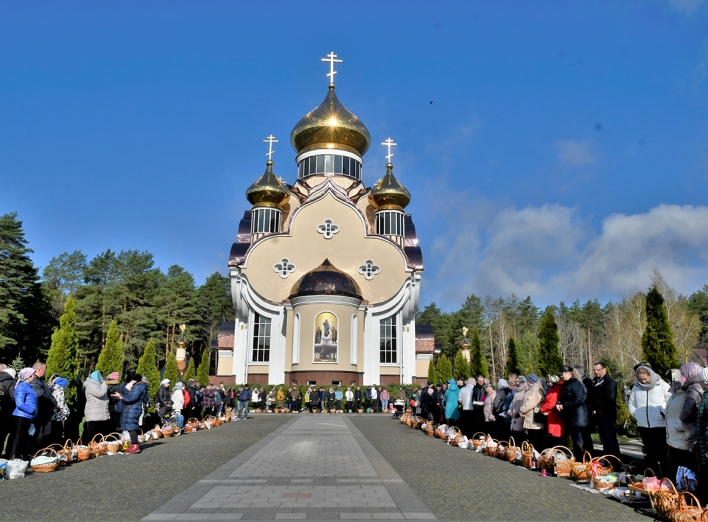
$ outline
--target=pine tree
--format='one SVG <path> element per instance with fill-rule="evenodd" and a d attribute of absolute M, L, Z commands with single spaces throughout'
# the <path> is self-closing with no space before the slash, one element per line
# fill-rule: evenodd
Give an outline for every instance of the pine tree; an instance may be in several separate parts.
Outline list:
<path fill-rule="evenodd" d="M 113 320 L 110 325 L 103 350 L 100 352 L 96 369 L 101 371 L 104 378 L 111 373 L 116 372 L 121 372 L 123 365 L 123 344 L 119 334 L 116 320 Z"/>
<path fill-rule="evenodd" d="M 518 375 L 522 373 L 520 367 L 519 359 L 518 354 L 516 347 L 516 343 L 513 337 L 510 337 L 508 344 L 507 359 L 506 365 L 504 371 L 504 376 L 507 377 L 512 373 L 516 373 Z"/>
<path fill-rule="evenodd" d="M 446 382 L 453 377 L 452 372 L 452 368 L 451 364 L 449 360 L 445 354 L 440 354 L 436 366 L 437 376 L 439 380 L 438 382 Z"/>
<path fill-rule="evenodd" d="M 54 331 L 46 364 L 48 375 L 58 374 L 68 379 L 69 385 L 65 391 L 65 397 L 68 404 L 73 404 L 76 397 L 75 379 L 78 368 L 78 336 L 76 332 L 76 308 L 74 298 L 70 295 L 64 306 L 64 313 L 60 319 L 60 327 Z"/>
<path fill-rule="evenodd" d="M 476 378 L 477 376 L 481 375 L 487 378 L 489 377 L 488 365 L 485 357 L 482 351 L 478 328 L 475 327 L 473 331 L 471 353 L 471 361 L 470 365 L 471 375 Z"/>
<path fill-rule="evenodd" d="M 148 378 L 149 397 L 155 397 L 160 385 L 160 373 L 157 367 L 156 357 L 156 350 L 154 341 L 150 339 L 142 355 L 139 360 L 137 371 L 141 376 Z"/>
<path fill-rule="evenodd" d="M 559 342 L 560 338 L 554 316 L 552 307 L 548 307 L 541 318 L 539 330 L 538 359 L 537 369 L 539 375 L 544 376 L 557 373 L 560 367 L 563 363 L 559 348 Z"/>
<path fill-rule="evenodd" d="M 175 355 L 173 351 L 171 351 L 167 358 L 163 375 L 163 379 L 169 379 L 172 385 L 176 384 L 179 380 L 179 376 L 178 367 Z"/>
<path fill-rule="evenodd" d="M 658 375 L 663 376 L 671 369 L 679 366 L 676 350 L 663 296 L 654 286 L 647 294 L 646 303 L 646 313 L 647 325 L 642 337 L 641 342 L 644 358 Z"/>
<path fill-rule="evenodd" d="M 438 382 L 436 369 L 435 365 L 435 361 L 434 359 L 430 359 L 428 367 L 427 380 L 427 382 L 434 384 Z"/>
<path fill-rule="evenodd" d="M 191 357 L 188 365 L 183 377 L 184 382 L 188 382 L 191 379 L 195 378 L 195 372 L 194 357 Z"/>
<path fill-rule="evenodd" d="M 456 380 L 461 379 L 465 381 L 470 378 L 470 370 L 468 362 L 461 350 L 458 350 L 455 358 L 454 365 L 454 375 Z"/>
<path fill-rule="evenodd" d="M 208 349 L 205 349 L 202 354 L 201 362 L 198 367 L 197 372 L 197 379 L 200 384 L 205 386 L 209 384 L 209 361 L 210 355 Z"/>

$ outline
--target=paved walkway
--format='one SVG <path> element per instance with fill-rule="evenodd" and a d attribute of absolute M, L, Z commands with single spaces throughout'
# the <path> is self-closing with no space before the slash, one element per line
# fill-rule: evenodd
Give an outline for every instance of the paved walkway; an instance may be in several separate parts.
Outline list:
<path fill-rule="evenodd" d="M 328 416 L 302 415 L 292 420 L 143 519 L 147 521 L 170 520 L 431 520 L 437 519 L 350 420 L 342 416 Z M 258 422 L 257 418 L 246 422 Z"/>

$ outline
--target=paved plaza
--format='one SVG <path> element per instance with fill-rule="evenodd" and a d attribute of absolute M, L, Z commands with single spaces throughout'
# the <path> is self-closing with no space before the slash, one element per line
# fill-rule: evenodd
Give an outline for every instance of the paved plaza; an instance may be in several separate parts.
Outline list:
<path fill-rule="evenodd" d="M 142 454 L 104 457 L 68 467 L 54 473 L 31 475 L 24 479 L 0 483 L 0 506 L 16 520 L 463 520 L 649 520 L 641 511 L 574 487 L 569 480 L 547 477 L 468 451 L 461 450 L 406 427 L 384 415 L 257 415 L 246 421 L 228 423 L 220 428 L 147 444 Z"/>

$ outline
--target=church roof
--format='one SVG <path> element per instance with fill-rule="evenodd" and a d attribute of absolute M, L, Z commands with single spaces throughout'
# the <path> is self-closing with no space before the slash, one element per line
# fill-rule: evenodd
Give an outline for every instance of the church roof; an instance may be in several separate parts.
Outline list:
<path fill-rule="evenodd" d="M 331 264 L 329 260 L 325 259 L 321 265 L 307 273 L 298 280 L 292 288 L 290 298 L 297 296 L 316 295 L 336 295 L 352 297 L 361 299 L 362 297 L 360 288 L 354 279 Z"/>

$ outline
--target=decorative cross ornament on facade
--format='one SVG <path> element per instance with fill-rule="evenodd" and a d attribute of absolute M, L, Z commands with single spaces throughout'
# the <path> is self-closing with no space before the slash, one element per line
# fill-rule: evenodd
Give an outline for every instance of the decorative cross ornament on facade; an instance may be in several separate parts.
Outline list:
<path fill-rule="evenodd" d="M 375 275 L 379 274 L 381 270 L 379 266 L 375 265 L 373 261 L 369 259 L 364 262 L 364 264 L 358 267 L 358 272 L 363 275 L 364 275 L 365 279 L 369 280 L 373 279 Z"/>
<path fill-rule="evenodd" d="M 381 144 L 385 146 L 388 148 L 388 154 L 387 157 L 386 155 L 387 163 L 391 163 L 391 157 L 392 159 L 393 155 L 391 152 L 391 147 L 393 146 L 397 146 L 397 143 L 394 143 L 392 139 L 390 137 Z"/>
<path fill-rule="evenodd" d="M 269 135 L 267 139 L 263 140 L 264 143 L 269 143 L 269 151 L 266 155 L 268 156 L 268 160 L 272 160 L 272 155 L 274 152 L 272 147 L 273 143 L 278 143 L 279 141 L 278 139 L 277 141 L 273 135 Z"/>
<path fill-rule="evenodd" d="M 327 75 L 330 79 L 330 85 L 334 85 L 334 76 L 337 72 L 334 69 L 334 64 L 344 62 L 340 59 L 336 59 L 337 55 L 331 52 L 326 58 L 322 58 L 321 61 L 330 63 L 330 71 Z"/>
<path fill-rule="evenodd" d="M 294 264 L 290 263 L 287 258 L 282 258 L 280 262 L 275 264 L 273 267 L 274 272 L 278 273 L 282 279 L 288 278 L 288 277 L 296 268 Z"/>
<path fill-rule="evenodd" d="M 326 219 L 323 224 L 318 225 L 317 229 L 318 233 L 322 234 L 325 239 L 332 239 L 333 235 L 339 232 L 340 227 L 333 223 L 332 219 Z"/>

